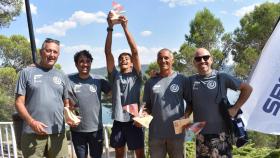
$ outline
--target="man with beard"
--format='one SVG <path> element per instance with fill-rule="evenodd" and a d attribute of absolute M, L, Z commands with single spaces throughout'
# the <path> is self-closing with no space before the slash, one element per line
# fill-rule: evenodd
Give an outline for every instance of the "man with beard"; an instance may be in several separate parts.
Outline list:
<path fill-rule="evenodd" d="M 189 91 L 190 97 L 187 118 L 193 111 L 194 122 L 206 121 L 206 125 L 202 131 L 197 135 L 196 140 L 196 156 L 199 158 L 220 157 L 224 157 L 231 158 L 232 143 L 230 138 L 230 134 L 228 131 L 226 122 L 224 120 L 223 116 L 224 110 L 221 114 L 221 107 L 220 103 L 223 97 L 227 96 L 227 89 L 240 90 L 240 94 L 237 100 L 233 106 L 228 109 L 228 112 L 231 117 L 234 117 L 243 104 L 244 104 L 250 95 L 252 91 L 251 86 L 243 82 L 236 78 L 225 73 L 221 73 L 216 70 L 212 70 L 213 58 L 209 51 L 204 48 L 199 48 L 195 51 L 193 63 L 198 72 L 198 74 L 189 77 L 191 88 L 186 90 Z"/>

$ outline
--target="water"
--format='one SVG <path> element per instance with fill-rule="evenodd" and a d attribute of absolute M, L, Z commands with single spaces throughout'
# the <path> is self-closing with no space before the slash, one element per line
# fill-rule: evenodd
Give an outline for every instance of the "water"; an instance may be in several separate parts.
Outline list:
<path fill-rule="evenodd" d="M 113 122 L 113 120 L 111 118 L 111 108 L 109 108 L 102 106 L 102 116 L 103 124 L 112 124 Z"/>

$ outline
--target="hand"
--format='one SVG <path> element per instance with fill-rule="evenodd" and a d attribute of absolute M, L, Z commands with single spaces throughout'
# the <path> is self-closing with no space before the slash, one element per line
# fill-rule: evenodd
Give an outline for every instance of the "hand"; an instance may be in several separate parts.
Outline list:
<path fill-rule="evenodd" d="M 140 115 L 140 117 L 144 117 L 150 114 L 146 111 L 148 109 L 144 108 L 143 109 L 143 110 Z"/>
<path fill-rule="evenodd" d="M 126 17 L 122 15 L 119 17 L 119 19 L 123 28 L 126 28 L 127 27 L 128 21 Z"/>
<path fill-rule="evenodd" d="M 79 124 L 80 123 L 76 123 L 73 121 L 68 120 L 68 121 L 65 122 L 71 127 L 74 128 L 78 126 Z M 76 116 L 80 119 L 82 118 L 80 116 Z"/>
<path fill-rule="evenodd" d="M 140 128 L 144 127 L 139 123 L 135 121 L 134 120 L 133 125 L 134 125 L 139 128 Z"/>
<path fill-rule="evenodd" d="M 36 120 L 32 120 L 30 124 L 29 125 L 36 134 L 41 135 L 47 135 L 47 131 L 44 129 L 48 127 L 48 126 L 41 122 Z"/>
<path fill-rule="evenodd" d="M 113 28 L 113 24 L 114 25 L 111 19 L 113 16 L 112 12 L 110 11 L 108 14 L 107 19 L 108 27 Z"/>
<path fill-rule="evenodd" d="M 236 108 L 234 105 L 232 108 L 231 106 L 228 110 L 229 114 L 233 119 L 235 117 L 239 109 L 240 108 Z"/>

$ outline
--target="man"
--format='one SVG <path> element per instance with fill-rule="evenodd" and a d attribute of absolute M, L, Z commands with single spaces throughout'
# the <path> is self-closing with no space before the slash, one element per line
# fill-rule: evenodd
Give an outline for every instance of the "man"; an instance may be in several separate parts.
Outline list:
<path fill-rule="evenodd" d="M 209 52 L 209 51 L 204 48 L 199 48 L 195 51 L 193 63 L 198 72 L 199 73 L 190 77 L 190 83 L 191 87 L 189 94 L 191 94 L 190 101 L 191 106 L 188 106 L 188 116 L 193 112 L 194 122 L 206 121 L 206 126 L 196 138 L 196 152 L 198 158 L 217 157 L 232 157 L 231 152 L 231 143 L 229 134 L 227 131 L 226 124 L 224 121 L 220 110 L 219 103 L 223 96 L 225 97 L 227 93 L 227 89 L 238 90 L 241 92 L 235 104 L 230 108 L 228 110 L 230 116 L 234 117 L 243 104 L 244 104 L 250 95 L 252 90 L 251 86 L 241 81 L 236 78 L 224 73 L 220 73 L 217 71 L 212 69 L 211 67 L 213 63 L 213 58 Z"/>
<path fill-rule="evenodd" d="M 102 117 L 101 96 L 101 92 L 109 93 L 111 89 L 109 83 L 104 79 L 98 76 L 90 74 L 92 61 L 93 59 L 90 53 L 86 50 L 78 51 L 74 56 L 75 64 L 78 70 L 78 73 L 69 76 L 70 83 L 73 94 L 77 103 L 75 106 L 79 108 L 79 115 L 81 118 L 80 124 L 76 127 L 71 128 L 72 139 L 77 157 L 80 158 L 87 158 L 87 149 L 89 149 L 90 156 L 96 158 L 101 158 L 103 150 L 103 130 Z"/>
<path fill-rule="evenodd" d="M 41 60 L 39 64 L 33 67 L 24 68 L 21 72 L 15 89 L 16 97 L 15 105 L 19 114 L 24 121 L 23 126 L 23 131 L 21 139 L 21 144 L 22 152 L 24 157 L 44 157 L 44 151 L 47 157 L 67 157 L 68 153 L 67 148 L 67 141 L 65 135 L 65 130 L 63 110 L 64 106 L 69 106 L 68 101 L 68 84 L 67 79 L 64 74 L 54 68 L 56 62 L 60 53 L 59 41 L 48 38 L 43 43 L 40 52 Z"/>
<path fill-rule="evenodd" d="M 184 102 L 187 98 L 187 94 L 185 93 L 187 88 L 187 78 L 178 72 L 174 72 L 172 66 L 174 62 L 174 58 L 172 52 L 168 49 L 164 48 L 159 51 L 157 55 L 157 62 L 159 66 L 160 70 L 159 74 L 153 77 L 146 82 L 144 90 L 144 95 L 143 99 L 146 104 L 146 111 L 154 117 L 149 127 L 149 146 L 150 150 L 151 158 L 165 158 L 167 154 L 173 158 L 185 158 L 184 138 L 185 134 L 184 133 L 176 135 L 174 130 L 173 121 L 177 120 L 184 117 L 185 111 L 185 106 Z"/>
<path fill-rule="evenodd" d="M 119 20 L 123 29 L 129 45 L 131 50 L 132 55 L 128 53 L 121 53 L 118 58 L 118 62 L 120 69 L 120 71 L 117 70 L 114 64 L 114 58 L 111 51 L 112 40 L 113 24 L 111 19 L 112 15 L 110 12 L 107 19 L 108 22 L 107 35 L 105 47 L 105 52 L 107 65 L 107 69 L 110 81 L 112 85 L 112 118 L 114 121 L 112 129 L 112 133 L 110 139 L 110 145 L 115 148 L 116 154 L 116 158 L 123 158 L 125 150 L 125 144 L 127 144 L 129 150 L 135 150 L 136 156 L 138 158 L 144 158 L 144 135 L 142 127 L 136 127 L 133 123 L 132 116 L 127 112 L 123 110 L 123 106 L 134 104 L 140 104 L 139 97 L 140 99 L 140 93 L 142 78 L 141 71 L 141 67 L 136 44 L 132 36 L 128 30 L 128 21 L 125 16 L 120 16 Z"/>

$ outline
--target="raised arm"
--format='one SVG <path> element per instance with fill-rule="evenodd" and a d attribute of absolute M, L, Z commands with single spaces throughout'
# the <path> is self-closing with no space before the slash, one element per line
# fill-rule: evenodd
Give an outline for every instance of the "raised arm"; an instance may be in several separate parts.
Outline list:
<path fill-rule="evenodd" d="M 132 55 L 132 60 L 131 58 L 134 67 L 138 74 L 141 70 L 141 65 L 139 57 L 138 52 L 137 46 L 131 34 L 128 30 L 128 21 L 126 17 L 124 16 L 120 16 L 121 24 L 123 28 L 125 35 L 127 39 L 127 41 L 130 47 Z"/>
<path fill-rule="evenodd" d="M 112 20 L 111 22 L 110 17 L 112 17 L 112 14 L 109 12 L 107 19 L 108 24 L 107 33 L 106 41 L 105 46 L 105 53 L 106 59 L 107 69 L 108 73 L 111 73 L 112 72 L 114 67 L 115 67 L 114 62 L 114 58 L 111 51 L 112 43 L 112 39 L 113 25 Z"/>

